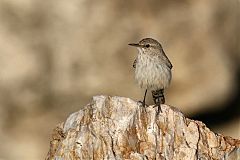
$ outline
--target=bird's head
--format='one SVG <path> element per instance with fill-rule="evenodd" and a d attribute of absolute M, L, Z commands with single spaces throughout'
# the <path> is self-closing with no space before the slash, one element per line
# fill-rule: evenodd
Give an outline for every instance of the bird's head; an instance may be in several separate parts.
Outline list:
<path fill-rule="evenodd" d="M 136 49 L 138 49 L 140 53 L 150 53 L 158 51 L 162 49 L 162 47 L 160 43 L 158 41 L 151 38 L 146 38 L 142 39 L 139 43 L 131 43 L 128 45 L 133 46 L 138 48 Z"/>

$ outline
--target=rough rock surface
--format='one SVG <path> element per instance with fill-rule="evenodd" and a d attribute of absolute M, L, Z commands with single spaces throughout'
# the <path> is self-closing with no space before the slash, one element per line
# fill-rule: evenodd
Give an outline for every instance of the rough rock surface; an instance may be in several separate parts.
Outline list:
<path fill-rule="evenodd" d="M 57 160 L 86 159 L 131 159 L 135 160 L 152 159 L 181 160 L 195 160 L 199 159 L 204 160 L 236 160 L 240 158 L 240 140 L 233 139 L 210 131 L 202 122 L 192 120 L 185 118 L 183 114 L 175 108 L 167 105 L 161 105 L 162 112 L 157 116 L 157 108 L 153 106 L 148 106 L 147 108 L 143 108 L 140 103 L 134 101 L 128 98 L 103 96 L 94 96 L 92 102 L 79 111 L 70 115 L 66 121 L 55 128 L 53 133 L 49 151 L 46 159 L 49 160 L 53 159 Z"/>

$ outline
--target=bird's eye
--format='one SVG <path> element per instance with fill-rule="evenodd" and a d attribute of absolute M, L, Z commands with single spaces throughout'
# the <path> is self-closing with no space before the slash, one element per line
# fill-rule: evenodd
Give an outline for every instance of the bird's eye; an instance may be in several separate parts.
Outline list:
<path fill-rule="evenodd" d="M 149 48 L 150 46 L 150 44 L 146 44 L 146 47 Z"/>

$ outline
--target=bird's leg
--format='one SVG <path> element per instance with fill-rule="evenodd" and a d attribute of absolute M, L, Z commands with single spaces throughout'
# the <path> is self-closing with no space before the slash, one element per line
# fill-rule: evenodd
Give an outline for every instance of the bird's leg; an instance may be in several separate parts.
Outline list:
<path fill-rule="evenodd" d="M 146 104 L 145 102 L 147 93 L 147 89 L 146 88 L 144 96 L 143 101 L 137 101 L 141 103 L 144 108 Z"/>
<path fill-rule="evenodd" d="M 161 111 L 161 106 L 160 105 L 165 103 L 164 90 L 163 89 L 159 89 L 161 90 L 152 91 L 152 94 L 154 102 L 156 105 L 157 107 L 158 105 L 158 110 L 157 114 L 159 114 Z"/>
<path fill-rule="evenodd" d="M 143 104 L 144 108 L 146 103 L 145 102 L 147 93 L 147 89 L 146 88 L 145 92 L 142 104 Z"/>

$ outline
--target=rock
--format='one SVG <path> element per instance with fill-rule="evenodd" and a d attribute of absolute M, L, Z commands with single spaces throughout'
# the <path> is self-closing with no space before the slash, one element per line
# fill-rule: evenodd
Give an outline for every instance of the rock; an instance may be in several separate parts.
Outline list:
<path fill-rule="evenodd" d="M 128 98 L 103 96 L 94 96 L 92 102 L 79 111 L 74 113 L 69 116 L 65 123 L 62 123 L 55 128 L 53 133 L 49 151 L 46 159 L 49 160 L 92 159 L 131 159 L 135 160 L 154 159 L 179 160 L 193 160 L 197 159 L 206 160 L 212 159 L 231 160 L 237 160 L 240 156 L 240 140 L 214 133 L 201 122 L 192 120 L 185 117 L 180 111 L 173 107 L 166 105 L 161 105 L 161 113 L 157 116 L 157 107 L 149 106 L 146 108 L 142 107 L 140 103 L 134 101 Z"/>

